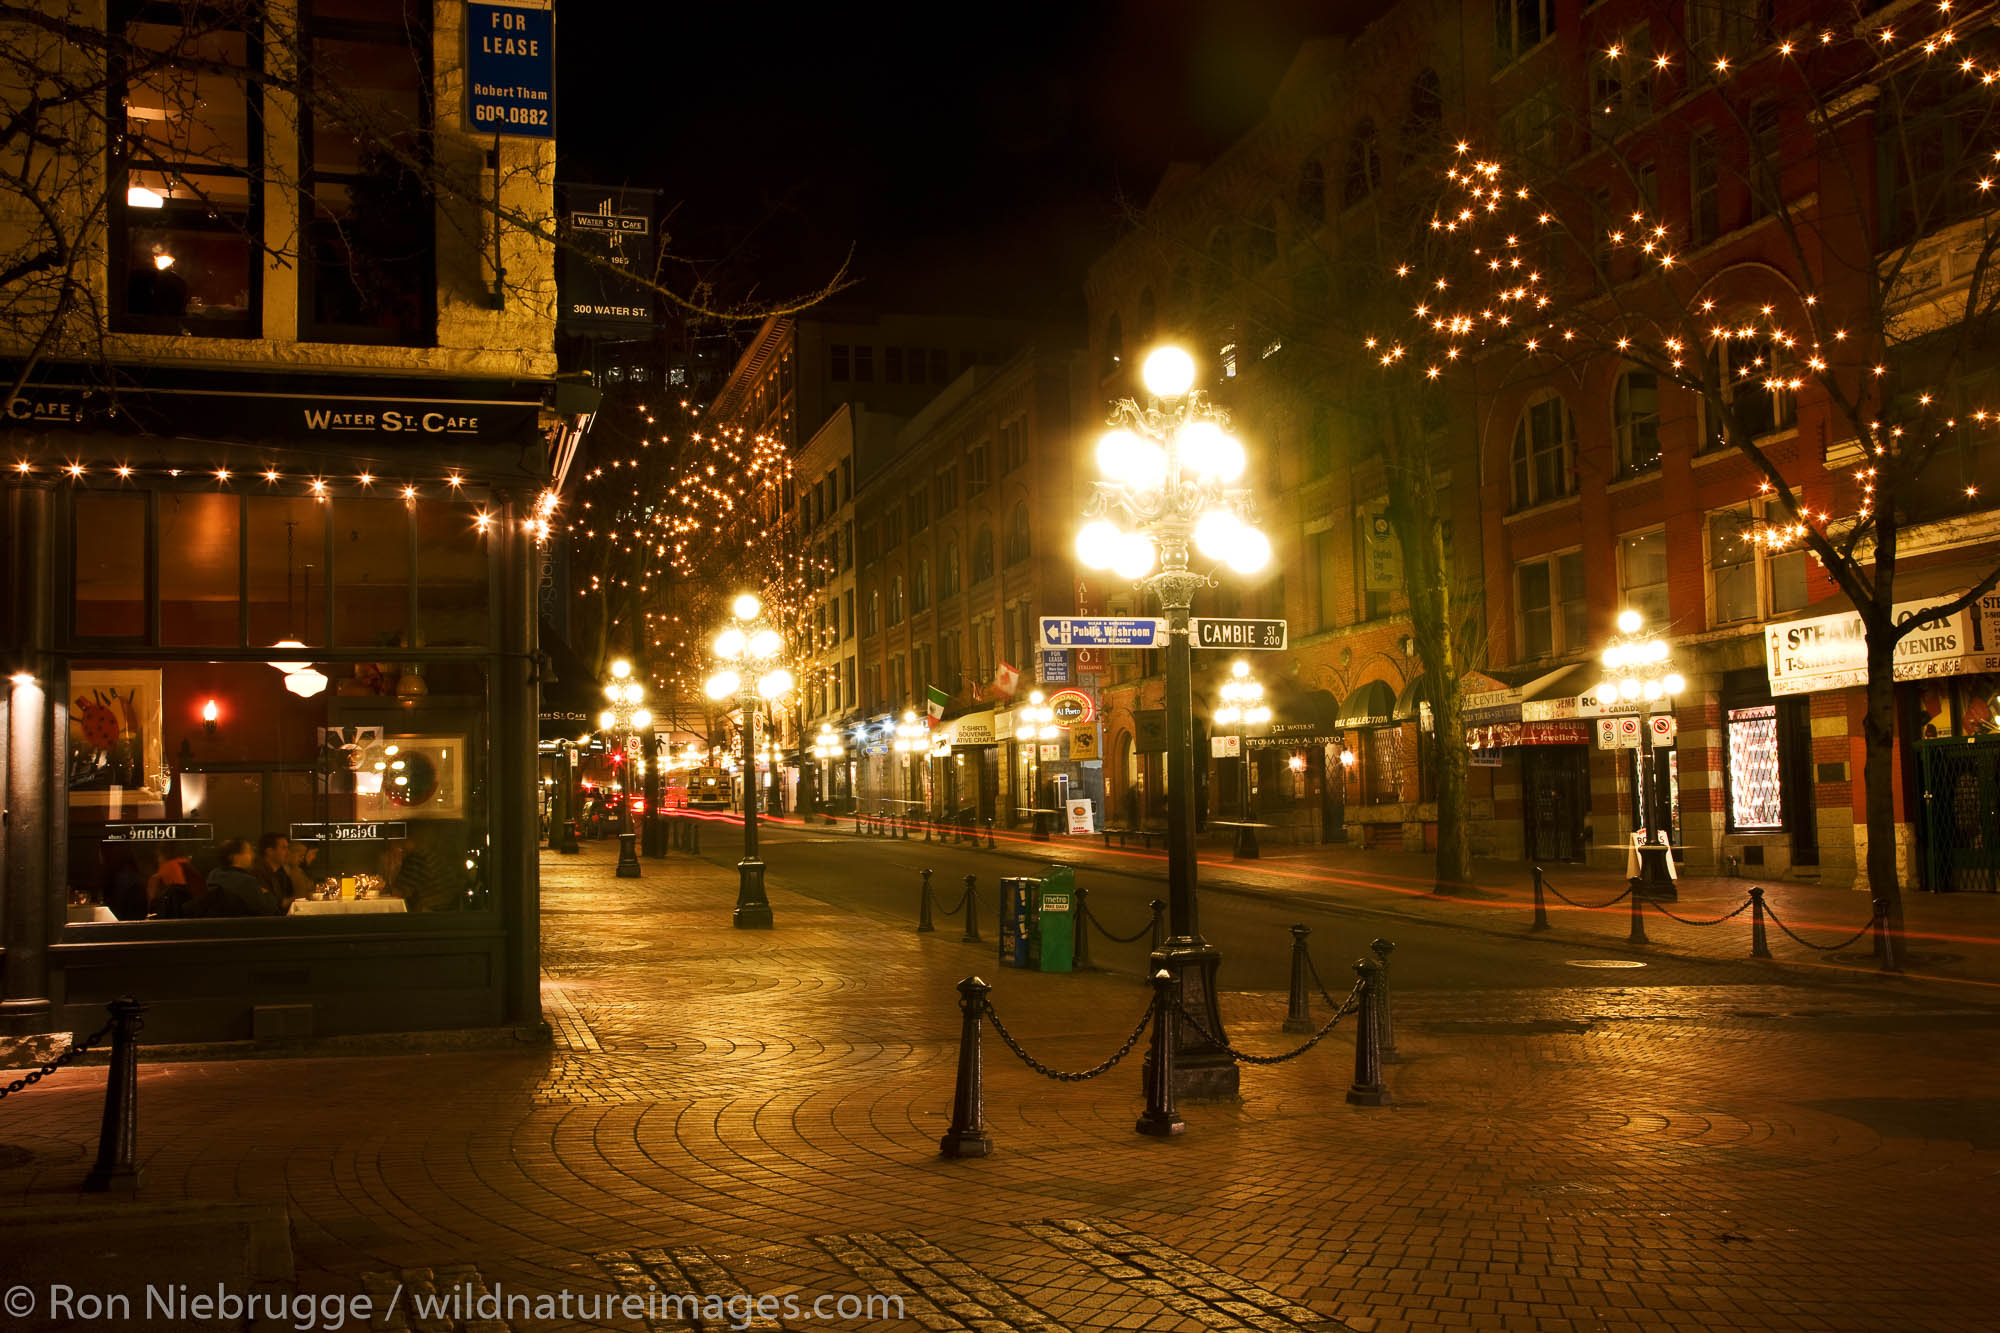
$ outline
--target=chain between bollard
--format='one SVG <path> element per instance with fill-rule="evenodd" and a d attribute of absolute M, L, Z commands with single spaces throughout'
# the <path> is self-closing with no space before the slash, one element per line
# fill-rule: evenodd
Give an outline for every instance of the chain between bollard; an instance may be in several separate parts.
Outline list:
<path fill-rule="evenodd" d="M 1650 904 L 1667 918 L 1684 925 L 1698 927 L 1706 927 L 1721 924 L 1733 919 L 1751 908 L 1752 903 L 1746 894 L 1745 901 L 1734 910 L 1724 915 L 1708 920 L 1695 920 L 1682 917 L 1669 910 L 1656 900 Z"/>
<path fill-rule="evenodd" d="M 1601 904 L 1590 905 L 1579 903 L 1565 895 L 1553 885 L 1544 882 L 1544 886 L 1548 892 L 1570 906 L 1580 910 L 1593 911 L 1603 910 L 1616 905 L 1630 896 L 1632 891 L 1629 887 L 1614 897 Z"/>
<path fill-rule="evenodd" d="M 986 1004 L 985 1015 L 1006 1046 L 1035 1073 L 1058 1082 L 1081 1082 L 1098 1077 L 1112 1069 L 1129 1054 L 1152 1021 L 1154 1005 L 1149 1001 L 1138 1023 L 1117 1051 L 1100 1064 L 1083 1071 L 1065 1071 L 1053 1069 L 1029 1054 L 1005 1027 L 989 1000 Z"/>
<path fill-rule="evenodd" d="M 1153 929 L 1151 919 L 1138 931 L 1128 936 L 1116 934 L 1105 928 L 1095 915 L 1094 911 L 1086 909 L 1086 913 L 1090 925 L 1094 925 L 1102 935 L 1113 942 L 1124 944 L 1135 942 L 1147 936 Z"/>
<path fill-rule="evenodd" d="M 1315 987 L 1327 1005 L 1337 1009 L 1341 1008 L 1344 1002 L 1335 1000 L 1326 989 L 1317 973 L 1316 967 L 1307 948 L 1304 952 L 1307 969 Z M 1349 1001 L 1353 1000 L 1354 995 L 1350 994 Z"/>
<path fill-rule="evenodd" d="M 1276 1065 L 1299 1057 L 1311 1050 L 1349 1013 L 1357 1010 L 1365 982 L 1357 982 L 1347 1001 L 1336 1006 L 1334 1014 L 1309 1038 L 1294 1050 L 1274 1055 L 1258 1055 L 1242 1051 L 1217 1038 L 1207 1030 L 1202 1020 L 1189 1011 L 1178 999 L 1173 1000 L 1180 1020 L 1189 1023 L 1197 1034 L 1224 1051 L 1233 1059 L 1255 1065 Z"/>
<path fill-rule="evenodd" d="M 1804 947 L 1820 952 L 1832 953 L 1848 948 L 1874 928 L 1881 913 L 1874 913 L 1859 930 L 1839 943 L 1831 945 L 1816 944 L 1801 937 L 1782 921 L 1772 904 L 1767 901 L 1763 906 L 1764 915 L 1777 925 L 1789 937 Z"/>
<path fill-rule="evenodd" d="M 0 1100 L 31 1087 L 47 1076 L 72 1063 L 86 1053 L 96 1043 L 111 1033 L 115 1025 L 115 1020 L 107 1022 L 98 1030 L 34 1070 L 0 1088 Z"/>

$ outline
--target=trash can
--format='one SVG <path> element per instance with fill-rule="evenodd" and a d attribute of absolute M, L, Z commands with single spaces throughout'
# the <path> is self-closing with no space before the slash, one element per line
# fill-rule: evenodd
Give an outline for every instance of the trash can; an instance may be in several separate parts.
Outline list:
<path fill-rule="evenodd" d="M 998 960 L 1001 966 L 1025 968 L 1031 966 L 1032 918 L 1036 880 L 1026 877 L 1002 877 L 998 933 Z"/>
<path fill-rule="evenodd" d="M 1037 886 L 1034 920 L 1035 964 L 1043 972 L 1067 972 L 1072 971 L 1076 925 L 1074 871 L 1070 866 L 1052 865 Z"/>

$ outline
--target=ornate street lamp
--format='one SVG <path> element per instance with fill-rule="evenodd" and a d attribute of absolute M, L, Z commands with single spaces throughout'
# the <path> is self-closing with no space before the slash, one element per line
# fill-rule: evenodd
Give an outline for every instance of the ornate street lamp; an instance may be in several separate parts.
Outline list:
<path fill-rule="evenodd" d="M 612 679 L 603 688 L 610 706 L 599 715 L 600 730 L 619 737 L 624 772 L 621 781 L 619 855 L 615 873 L 622 878 L 639 878 L 642 870 L 636 854 L 632 812 L 633 791 L 638 764 L 635 733 L 641 733 L 651 726 L 652 718 L 649 710 L 641 706 L 645 693 L 643 685 L 631 678 L 632 668 L 629 661 L 620 658 L 611 664 Z"/>
<path fill-rule="evenodd" d="M 1238 828 L 1234 855 L 1239 859 L 1258 859 L 1260 851 L 1252 819 L 1248 773 L 1247 731 L 1250 727 L 1268 724 L 1272 716 L 1270 708 L 1262 703 L 1263 686 L 1251 676 L 1248 662 L 1238 658 L 1231 666 L 1231 677 L 1222 684 L 1219 692 L 1224 703 L 1213 712 L 1213 720 L 1218 727 L 1233 727 L 1239 742 L 1239 776 L 1241 792 L 1242 822 Z"/>
<path fill-rule="evenodd" d="M 1672 667 L 1669 644 L 1646 630 L 1639 612 L 1627 608 L 1617 618 L 1618 635 L 1605 648 L 1600 659 L 1608 675 L 1596 688 L 1596 696 L 1602 706 L 1615 701 L 1639 706 L 1642 722 L 1638 753 L 1640 823 L 1644 830 L 1638 876 L 1631 881 L 1632 893 L 1667 900 L 1678 898 L 1668 861 L 1672 851 L 1665 838 L 1655 837 L 1653 789 L 1656 777 L 1650 726 L 1643 723 L 1663 700 L 1671 716 L 1674 698 L 1685 689 L 1685 679 Z"/>
<path fill-rule="evenodd" d="M 1053 709 L 1045 704 L 1043 691 L 1031 691 L 1028 703 L 1016 710 L 1015 731 L 1028 770 L 1029 782 L 1029 807 L 1032 813 L 1032 836 L 1037 840 L 1047 840 L 1049 836 L 1044 809 L 1041 805 L 1041 766 L 1039 744 L 1053 742 L 1062 734 L 1055 724 Z"/>
<path fill-rule="evenodd" d="M 738 928 L 771 928 L 774 920 L 764 884 L 765 865 L 758 857 L 757 830 L 757 750 L 755 738 L 758 699 L 773 704 L 794 688 L 793 674 L 777 662 L 784 648 L 781 636 L 762 619 L 762 603 L 752 594 L 742 594 L 733 602 L 734 623 L 721 631 L 713 643 L 714 654 L 725 665 L 706 681 L 706 695 L 719 702 L 735 698 L 742 710 L 740 759 L 744 788 L 743 811 L 744 853 L 739 865 L 739 893 L 733 920 Z"/>
<path fill-rule="evenodd" d="M 834 784 L 832 775 L 835 766 L 845 758 L 846 750 L 839 733 L 828 723 L 822 722 L 811 749 L 812 754 L 820 766 L 816 776 L 816 785 L 821 788 L 818 798 L 823 807 L 830 807 Z"/>
<path fill-rule="evenodd" d="M 910 808 L 916 804 L 913 760 L 916 755 L 928 755 L 930 748 L 926 726 L 918 720 L 915 712 L 907 709 L 894 729 L 896 739 L 893 744 L 894 751 L 901 756 L 905 779 L 905 821 L 909 816 Z"/>
<path fill-rule="evenodd" d="M 1109 570 L 1153 592 L 1168 621 L 1166 692 L 1168 780 L 1168 894 L 1171 937 L 1148 965 L 1169 970 L 1183 1006 L 1201 1022 L 1178 1024 L 1176 1082 L 1185 1096 L 1232 1097 L 1238 1088 L 1238 1066 L 1220 1043 L 1226 1039 L 1215 993 L 1219 954 L 1200 935 L 1196 905 L 1195 792 L 1189 623 L 1193 594 L 1213 582 L 1207 570 L 1221 564 L 1240 574 L 1254 574 L 1270 560 L 1271 542 L 1253 525 L 1249 491 L 1234 487 L 1247 466 L 1244 446 L 1227 431 L 1227 418 L 1193 387 L 1196 367 L 1186 352 L 1168 345 L 1152 351 L 1141 368 L 1150 403 L 1125 399 L 1114 405 L 1110 430 L 1097 442 L 1096 458 L 1101 474 L 1077 539 L 1077 555 L 1086 567 Z"/>

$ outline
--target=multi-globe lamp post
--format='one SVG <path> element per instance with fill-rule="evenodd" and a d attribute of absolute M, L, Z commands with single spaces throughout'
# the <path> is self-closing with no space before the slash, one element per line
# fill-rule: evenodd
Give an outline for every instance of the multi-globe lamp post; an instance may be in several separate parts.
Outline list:
<path fill-rule="evenodd" d="M 913 762 L 917 756 L 929 756 L 930 748 L 926 727 L 912 710 L 906 710 L 895 727 L 894 752 L 901 755 L 905 782 L 905 822 L 910 818 L 911 808 L 917 804 Z"/>
<path fill-rule="evenodd" d="M 734 622 L 718 633 L 712 649 L 723 666 L 705 682 L 707 697 L 719 702 L 737 700 L 742 710 L 740 761 L 743 783 L 744 855 L 739 864 L 739 893 L 732 921 L 737 928 L 771 928 L 774 920 L 764 884 L 765 865 L 758 857 L 757 826 L 757 770 L 756 715 L 759 698 L 772 705 L 794 688 L 793 674 L 778 662 L 784 647 L 781 636 L 762 618 L 762 604 L 756 596 L 744 593 L 735 599 L 732 608 Z"/>
<path fill-rule="evenodd" d="M 1100 472 L 1075 549 L 1083 565 L 1108 570 L 1152 592 L 1167 620 L 1166 679 L 1169 939 L 1148 967 L 1168 970 L 1183 1008 L 1199 1021 L 1177 1025 L 1176 1089 L 1193 1097 L 1232 1097 L 1238 1088 L 1237 1066 L 1221 1043 L 1226 1040 L 1215 992 L 1220 955 L 1200 934 L 1196 902 L 1195 777 L 1189 624 L 1194 592 L 1214 583 L 1208 571 L 1222 565 L 1243 576 L 1262 570 L 1272 554 L 1269 539 L 1254 526 L 1250 492 L 1236 486 L 1247 466 L 1244 446 L 1227 430 L 1227 417 L 1194 388 L 1195 366 L 1186 351 L 1167 345 L 1151 351 L 1141 369 L 1149 403 L 1126 399 L 1114 404 L 1110 429 L 1098 442 L 1095 455 Z"/>
<path fill-rule="evenodd" d="M 615 874 L 623 878 L 641 877 L 641 867 L 636 853 L 632 806 L 639 762 L 634 746 L 637 733 L 642 733 L 653 723 L 650 711 L 642 706 L 645 692 L 642 684 L 632 678 L 630 661 L 619 659 L 610 664 L 612 679 L 603 687 L 610 706 L 599 715 L 600 730 L 618 736 L 623 770 L 621 781 L 619 855 Z"/>
<path fill-rule="evenodd" d="M 1020 744 L 1027 770 L 1028 786 L 1028 804 L 1032 814 L 1032 836 L 1038 840 L 1046 840 L 1049 835 L 1042 798 L 1040 745 L 1056 741 L 1062 732 L 1055 724 L 1053 708 L 1045 703 L 1042 690 L 1031 691 L 1028 703 L 1016 711 L 1015 734 Z"/>
<path fill-rule="evenodd" d="M 834 787 L 833 774 L 836 768 L 845 758 L 846 750 L 840 734 L 829 723 L 821 722 L 810 751 L 819 766 L 816 778 L 817 793 L 815 799 L 824 812 L 830 810 Z"/>
<path fill-rule="evenodd" d="M 1262 703 L 1263 686 L 1251 676 L 1248 662 L 1239 658 L 1231 664 L 1230 676 L 1220 687 L 1221 705 L 1214 710 L 1213 720 L 1218 727 L 1233 727 L 1237 736 L 1242 820 L 1237 829 L 1235 856 L 1240 859 L 1257 859 L 1260 855 L 1250 804 L 1247 733 L 1250 728 L 1269 724 L 1272 715 L 1270 708 Z"/>
<path fill-rule="evenodd" d="M 1600 659 L 1608 674 L 1594 691 L 1601 707 L 1617 703 L 1639 705 L 1641 714 L 1638 754 L 1638 802 L 1644 837 L 1641 845 L 1639 875 L 1632 883 L 1633 893 L 1669 900 L 1677 898 L 1669 863 L 1671 848 L 1655 835 L 1653 786 L 1657 780 L 1649 715 L 1664 701 L 1669 716 L 1673 715 L 1675 697 L 1685 689 L 1685 679 L 1672 667 L 1670 645 L 1647 630 L 1638 611 L 1626 608 L 1617 617 L 1618 633 L 1602 652 Z"/>

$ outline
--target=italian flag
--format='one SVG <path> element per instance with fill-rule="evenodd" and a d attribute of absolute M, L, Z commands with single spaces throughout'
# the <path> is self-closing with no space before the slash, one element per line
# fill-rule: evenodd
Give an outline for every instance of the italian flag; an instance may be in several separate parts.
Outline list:
<path fill-rule="evenodd" d="M 948 697 L 945 691 L 936 686 L 927 686 L 927 716 L 933 721 L 941 720 L 943 715 Z"/>

